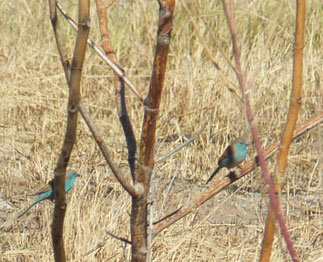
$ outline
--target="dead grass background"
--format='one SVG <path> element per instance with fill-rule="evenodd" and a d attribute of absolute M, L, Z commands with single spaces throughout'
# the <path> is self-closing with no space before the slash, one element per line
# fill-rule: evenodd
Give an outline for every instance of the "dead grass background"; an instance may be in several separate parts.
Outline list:
<path fill-rule="evenodd" d="M 1 114 L 0 149 L 0 224 L 11 219 L 12 226 L 0 229 L 0 261 L 49 261 L 53 259 L 50 232 L 52 205 L 49 201 L 42 202 L 18 221 L 12 218 L 31 202 L 30 193 L 51 179 L 65 131 L 67 87 L 59 59 L 48 15 L 47 1 L 32 2 L 21 0 L 0 2 L 0 110 Z M 250 140 L 249 131 L 241 101 L 227 87 L 233 88 L 239 94 L 235 77 L 213 44 L 214 36 L 230 57 L 231 46 L 228 31 L 220 3 L 216 1 L 186 1 L 226 79 L 221 79 L 218 72 L 207 57 L 187 15 L 178 2 L 175 11 L 174 29 L 160 114 L 156 152 L 157 158 L 185 141 L 185 136 L 198 130 L 210 115 L 211 120 L 203 134 L 192 144 L 156 167 L 157 188 L 155 206 L 157 216 L 170 179 L 177 172 L 177 177 L 163 214 L 167 214 L 205 189 L 205 181 L 216 166 L 217 159 L 230 140 L 243 136 Z M 204 205 L 196 212 L 186 217 L 161 233 L 155 240 L 153 247 L 153 261 L 258 261 L 268 200 L 261 175 L 258 169 Z M 267 1 L 237 1 L 236 16 L 243 61 L 257 122 L 264 147 L 279 139 L 286 119 L 290 95 L 292 71 L 292 52 L 294 37 L 295 5 L 293 1 Z M 121 243 L 105 235 L 105 229 L 129 239 L 130 198 L 121 188 L 113 177 L 82 119 L 80 118 L 77 142 L 69 164 L 82 175 L 68 196 L 68 209 L 65 221 L 65 241 L 68 261 L 123 261 Z M 322 145 L 322 128 L 315 128 L 292 143 L 288 167 L 288 179 L 284 192 L 285 200 L 283 206 L 290 233 L 301 261 L 323 261 L 322 172 L 320 161 Z M 110 30 L 113 46 L 129 77 L 143 93 L 147 91 L 152 63 L 157 23 L 157 1 L 116 1 L 110 11 Z M 86 56 L 81 98 L 98 125 L 116 163 L 128 173 L 125 142 L 114 105 L 113 72 L 88 48 Z M 319 113 L 321 109 L 321 85 L 323 60 L 322 47 L 323 10 L 319 0 L 307 1 L 306 42 L 304 53 L 304 86 L 298 124 Z M 127 89 L 127 101 L 136 137 L 139 138 L 143 113 L 142 106 Z M 272 261 L 289 261 L 284 241 L 278 233 Z M 67 47 L 71 51 L 74 44 L 75 32 L 61 19 Z M 92 3 L 92 23 L 90 35 L 96 42 L 100 41 L 94 3 Z M 76 19 L 77 0 L 61 2 Z M 104 246 L 85 256 L 87 252 L 97 246 L 101 241 Z M 268 166 L 273 172 L 275 163 L 273 158 Z M 207 29 L 202 19 L 209 23 Z M 254 154 L 251 146 L 248 153 Z"/>

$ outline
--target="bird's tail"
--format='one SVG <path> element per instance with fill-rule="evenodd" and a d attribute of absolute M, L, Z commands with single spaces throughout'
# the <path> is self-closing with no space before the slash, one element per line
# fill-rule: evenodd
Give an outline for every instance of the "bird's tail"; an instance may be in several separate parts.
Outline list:
<path fill-rule="evenodd" d="M 21 213 L 17 218 L 19 218 L 25 214 L 35 205 L 40 201 L 35 201 L 23 211 Z"/>
<path fill-rule="evenodd" d="M 218 172 L 221 168 L 222 167 L 218 166 L 207 181 L 206 184 L 208 184 Z"/>

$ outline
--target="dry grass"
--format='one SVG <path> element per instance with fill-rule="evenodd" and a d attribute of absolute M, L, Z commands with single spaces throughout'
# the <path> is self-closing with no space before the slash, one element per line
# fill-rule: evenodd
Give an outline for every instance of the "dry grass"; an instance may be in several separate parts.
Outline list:
<path fill-rule="evenodd" d="M 53 205 L 49 201 L 39 204 L 19 221 L 11 218 L 32 201 L 28 193 L 51 179 L 65 129 L 67 89 L 48 16 L 47 1 L 21 1 L 1 1 L 0 6 L 1 37 L 0 42 L 0 106 L 1 118 L 0 177 L 1 183 L 0 198 L 12 207 L 7 207 L 1 202 L 0 223 L 10 220 L 12 225 L 0 231 L 0 261 L 53 261 L 50 233 L 50 224 Z M 159 157 L 185 141 L 184 134 L 195 132 L 210 115 L 211 122 L 199 139 L 157 167 L 156 177 L 159 181 L 155 204 L 157 214 L 172 174 L 179 172 L 163 215 L 171 211 L 206 188 L 205 181 L 216 166 L 216 160 L 231 139 L 243 136 L 250 137 L 243 108 L 238 97 L 228 90 L 228 86 L 239 92 L 234 76 L 213 44 L 214 36 L 229 56 L 231 49 L 229 35 L 219 1 L 187 1 L 202 34 L 220 65 L 225 79 L 221 79 L 218 72 L 207 57 L 186 14 L 178 3 L 176 7 L 174 29 L 165 88 L 161 108 L 156 153 Z M 153 250 L 153 261 L 258 261 L 266 213 L 267 195 L 258 169 L 201 207 L 197 212 L 186 217 L 160 234 L 155 240 Z M 251 91 L 253 107 L 264 147 L 278 140 L 283 128 L 289 104 L 292 70 L 292 55 L 295 12 L 294 1 L 237 1 L 237 21 L 244 66 Z M 129 239 L 130 198 L 121 188 L 113 177 L 85 125 L 80 118 L 78 139 L 69 164 L 82 175 L 69 195 L 69 203 L 65 224 L 65 242 L 69 261 L 123 261 L 121 243 L 105 235 L 105 229 Z M 301 261 L 319 261 L 323 259 L 322 173 L 319 160 L 322 135 L 319 128 L 315 128 L 293 143 L 290 155 L 283 207 L 288 216 L 287 223 Z M 128 75 L 143 92 L 147 91 L 153 55 L 158 7 L 156 1 L 119 1 L 111 8 L 110 30 L 116 52 Z M 85 64 L 82 88 L 83 100 L 101 131 L 116 163 L 127 173 L 127 151 L 114 105 L 113 72 L 88 48 Z M 322 7 L 319 0 L 308 1 L 304 75 L 303 103 L 300 113 L 299 124 L 321 111 L 322 47 Z M 143 108 L 128 90 L 127 97 L 129 112 L 137 136 L 139 140 Z M 276 242 L 272 261 L 290 261 L 280 234 Z M 72 51 L 75 32 L 63 21 L 67 47 Z M 99 42 L 98 27 L 93 3 L 91 38 Z M 75 17 L 77 4 L 75 0 L 62 2 Z M 104 246 L 87 256 L 83 255 L 104 239 Z M 270 171 L 274 171 L 274 159 L 269 162 Z M 209 30 L 205 27 L 202 18 L 208 22 Z M 255 151 L 250 147 L 250 155 Z M 171 141 L 170 136 L 178 137 Z"/>

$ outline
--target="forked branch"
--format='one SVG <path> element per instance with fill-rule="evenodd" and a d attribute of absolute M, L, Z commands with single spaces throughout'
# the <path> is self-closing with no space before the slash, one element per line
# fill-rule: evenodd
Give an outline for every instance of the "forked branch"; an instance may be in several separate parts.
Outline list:
<path fill-rule="evenodd" d="M 136 195 L 136 192 L 134 188 L 129 182 L 129 180 L 122 176 L 122 172 L 117 168 L 115 164 L 112 160 L 105 144 L 94 122 L 91 118 L 84 105 L 79 101 L 79 110 L 82 116 L 89 128 L 104 157 L 106 160 L 112 172 L 123 187 L 130 195 Z M 67 58 L 66 50 L 63 48 L 62 39 L 59 26 L 57 17 L 56 8 L 57 6 L 66 18 L 67 16 L 71 22 L 77 29 L 77 25 L 68 15 L 62 8 L 58 2 L 56 2 L 56 7 L 55 6 L 55 1 L 51 1 L 50 4 L 52 5 L 50 9 L 51 13 L 51 19 L 55 36 L 56 41 L 58 50 L 61 60 L 65 74 L 67 83 L 71 82 L 70 81 L 70 67 L 69 62 Z M 87 39 L 88 44 L 93 48 L 98 51 L 100 56 L 104 59 L 108 59 L 102 50 L 97 47 L 91 40 Z M 121 70 L 109 60 L 112 63 L 116 70 Z"/>
<path fill-rule="evenodd" d="M 137 146 L 135 137 L 130 119 L 128 115 L 125 97 L 125 83 L 124 78 L 120 77 L 115 71 L 114 76 L 115 100 L 116 104 L 116 108 L 118 113 L 119 119 L 123 129 L 127 144 L 128 152 L 128 161 L 132 177 L 134 179 L 135 166 L 136 154 Z M 101 45 L 107 57 L 122 71 L 124 76 L 124 71 L 119 64 L 119 62 L 113 50 L 110 40 L 108 29 L 107 15 L 106 14 L 108 10 L 107 9 L 101 0 L 95 0 L 99 21 L 100 30 L 101 34 Z"/>
<path fill-rule="evenodd" d="M 122 173 L 117 167 L 114 162 L 113 162 L 109 152 L 100 134 L 98 129 L 91 118 L 89 114 L 86 110 L 84 105 L 80 101 L 79 106 L 79 110 L 82 116 L 93 136 L 102 153 L 112 172 L 116 178 L 125 190 L 132 196 L 136 196 L 138 194 L 137 193 L 134 187 L 130 184 L 129 179 L 122 175 Z"/>

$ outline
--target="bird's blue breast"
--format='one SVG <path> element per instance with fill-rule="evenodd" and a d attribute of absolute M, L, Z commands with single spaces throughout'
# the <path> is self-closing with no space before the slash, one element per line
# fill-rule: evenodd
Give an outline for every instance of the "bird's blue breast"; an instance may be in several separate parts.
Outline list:
<path fill-rule="evenodd" d="M 237 143 L 236 148 L 234 155 L 234 158 L 235 162 L 241 162 L 246 158 L 248 151 L 247 153 L 247 149 L 246 145 L 242 144 L 238 144 Z"/>
<path fill-rule="evenodd" d="M 70 172 L 69 174 L 68 172 L 68 176 L 65 182 L 65 192 L 67 192 L 72 188 L 75 181 L 78 176 L 79 175 L 73 172 Z"/>

